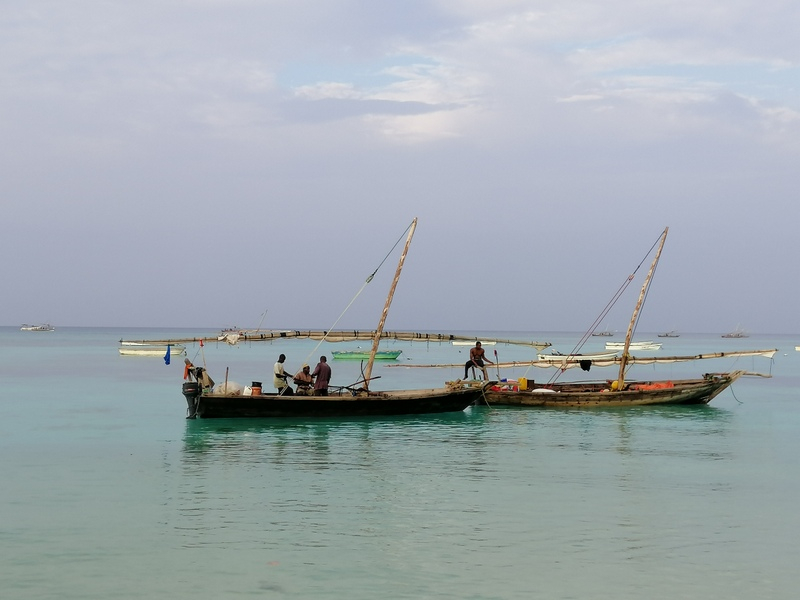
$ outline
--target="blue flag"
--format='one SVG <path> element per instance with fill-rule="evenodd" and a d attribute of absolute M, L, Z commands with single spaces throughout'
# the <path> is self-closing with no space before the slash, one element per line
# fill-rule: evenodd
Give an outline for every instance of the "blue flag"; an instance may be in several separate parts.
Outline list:
<path fill-rule="evenodd" d="M 166 365 L 170 365 L 171 346 L 167 345 L 166 353 L 164 357 L 164 361 Z"/>

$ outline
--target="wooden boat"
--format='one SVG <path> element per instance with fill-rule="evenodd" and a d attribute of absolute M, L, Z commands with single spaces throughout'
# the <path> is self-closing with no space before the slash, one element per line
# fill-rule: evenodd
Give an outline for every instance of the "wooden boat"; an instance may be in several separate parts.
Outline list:
<path fill-rule="evenodd" d="M 611 337 L 615 334 L 607 329 L 606 330 L 598 332 L 594 332 L 590 335 L 597 337 Z"/>
<path fill-rule="evenodd" d="M 746 338 L 750 336 L 743 330 L 737 326 L 737 329 L 731 332 L 721 335 L 722 338 Z"/>
<path fill-rule="evenodd" d="M 49 324 L 45 324 L 33 325 L 24 324 L 20 327 L 20 331 L 46 332 L 50 332 L 55 331 L 55 327 Z"/>
<path fill-rule="evenodd" d="M 328 396 L 280 396 L 274 393 L 249 396 L 200 391 L 198 382 L 183 383 L 183 392 L 189 404 L 189 418 L 211 418 L 334 417 L 387 416 L 395 415 L 426 414 L 461 411 L 480 399 L 482 387 L 468 387 L 458 382 L 444 387 L 424 390 L 402 390 L 386 392 L 379 392 L 348 386 L 332 390 Z"/>
<path fill-rule="evenodd" d="M 705 374 L 702 378 L 685 380 L 667 381 L 640 381 L 627 383 L 622 391 L 615 390 L 612 382 L 555 383 L 530 389 L 514 391 L 502 390 L 502 386 L 495 385 L 484 390 L 484 401 L 490 405 L 556 407 L 607 407 L 682 404 L 706 404 L 732 384 L 737 379 L 746 372 L 734 371 L 729 373 Z"/>
<path fill-rule="evenodd" d="M 265 394 L 245 396 L 240 393 L 229 393 L 226 384 L 217 388 L 202 386 L 205 374 L 194 368 L 195 380 L 183 384 L 182 392 L 188 404 L 188 418 L 223 418 L 300 417 L 305 418 L 379 416 L 421 414 L 462 411 L 477 400 L 487 383 L 477 386 L 458 381 L 449 383 L 442 388 L 416 390 L 374 391 L 369 389 L 373 364 L 377 353 L 385 321 L 417 222 L 416 217 L 410 226 L 408 236 L 377 328 L 373 335 L 373 343 L 369 358 L 361 380 L 352 385 L 330 390 L 328 396 L 316 396 Z"/>
<path fill-rule="evenodd" d="M 495 385 L 485 390 L 483 400 L 490 405 L 526 406 L 599 407 L 675 404 L 706 404 L 746 373 L 740 370 L 727 373 L 706 374 L 697 379 L 675 381 L 669 380 L 626 381 L 625 376 L 632 359 L 629 353 L 632 346 L 631 338 L 644 300 L 666 239 L 668 227 L 663 232 L 652 264 L 644 282 L 630 321 L 621 355 L 610 360 L 620 365 L 617 379 L 603 382 L 587 382 L 565 383 L 549 382 L 542 386 L 528 385 L 527 379 L 523 385 Z M 719 353 L 712 357 L 721 357 L 729 354 Z M 771 357 L 776 350 L 767 351 Z M 657 362 L 657 358 L 653 356 L 652 361 Z"/>
<path fill-rule="evenodd" d="M 357 350 L 352 350 L 350 351 L 332 351 L 331 353 L 334 359 L 347 360 L 369 360 L 370 356 L 370 352 Z M 402 350 L 380 350 L 375 353 L 374 360 L 396 360 L 402 352 Z"/>
<path fill-rule="evenodd" d="M 680 337 L 680 334 L 673 330 L 673 331 L 666 332 L 659 334 L 658 333 L 658 337 L 663 338 L 675 338 Z"/>

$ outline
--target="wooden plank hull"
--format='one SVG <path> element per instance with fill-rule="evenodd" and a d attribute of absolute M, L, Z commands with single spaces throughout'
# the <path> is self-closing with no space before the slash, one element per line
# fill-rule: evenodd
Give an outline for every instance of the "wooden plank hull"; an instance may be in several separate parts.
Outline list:
<path fill-rule="evenodd" d="M 279 396 L 275 393 L 252 396 L 213 394 L 204 393 L 194 398 L 185 394 L 189 407 L 189 417 L 210 418 L 314 418 L 380 416 L 427 414 L 462 411 L 480 399 L 482 387 L 458 387 L 433 389 L 359 393 L 355 395 L 346 390 L 341 393 L 327 396 Z"/>
<path fill-rule="evenodd" d="M 486 389 L 482 401 L 491 405 L 514 406 L 561 407 L 611 407 L 680 404 L 706 404 L 727 388 L 742 375 L 742 370 L 729 373 L 707 375 L 700 379 L 673 381 L 668 382 L 658 381 L 629 382 L 623 391 L 610 391 L 608 383 L 566 383 L 521 391 Z"/>

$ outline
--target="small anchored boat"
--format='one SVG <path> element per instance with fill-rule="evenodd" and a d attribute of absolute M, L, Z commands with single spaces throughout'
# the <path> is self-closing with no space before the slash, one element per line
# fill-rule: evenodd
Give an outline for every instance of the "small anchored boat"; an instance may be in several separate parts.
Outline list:
<path fill-rule="evenodd" d="M 34 325 L 24 324 L 20 327 L 20 331 L 45 332 L 50 332 L 55 331 L 55 327 L 49 324 L 44 324 Z"/>

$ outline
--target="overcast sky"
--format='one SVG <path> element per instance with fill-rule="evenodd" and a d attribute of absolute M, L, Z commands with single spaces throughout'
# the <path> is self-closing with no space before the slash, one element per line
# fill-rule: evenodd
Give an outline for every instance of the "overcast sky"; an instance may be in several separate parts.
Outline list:
<path fill-rule="evenodd" d="M 1 325 L 49 321 L 57 326 L 255 327 L 266 309 L 263 327 L 330 328 L 415 217 L 420 219 L 386 328 L 426 330 L 585 331 L 668 225 L 671 230 L 640 322 L 639 331 L 726 332 L 739 326 L 753 333 L 800 333 L 798 259 L 800 159 L 800 3 L 788 0 L 606 0 L 602 2 L 499 0 L 314 1 L 300 0 L 3 0 L 0 16 L 0 176 Z M 375 328 L 396 266 L 402 241 L 337 326 Z M 625 330 L 648 264 L 601 328 Z"/>

